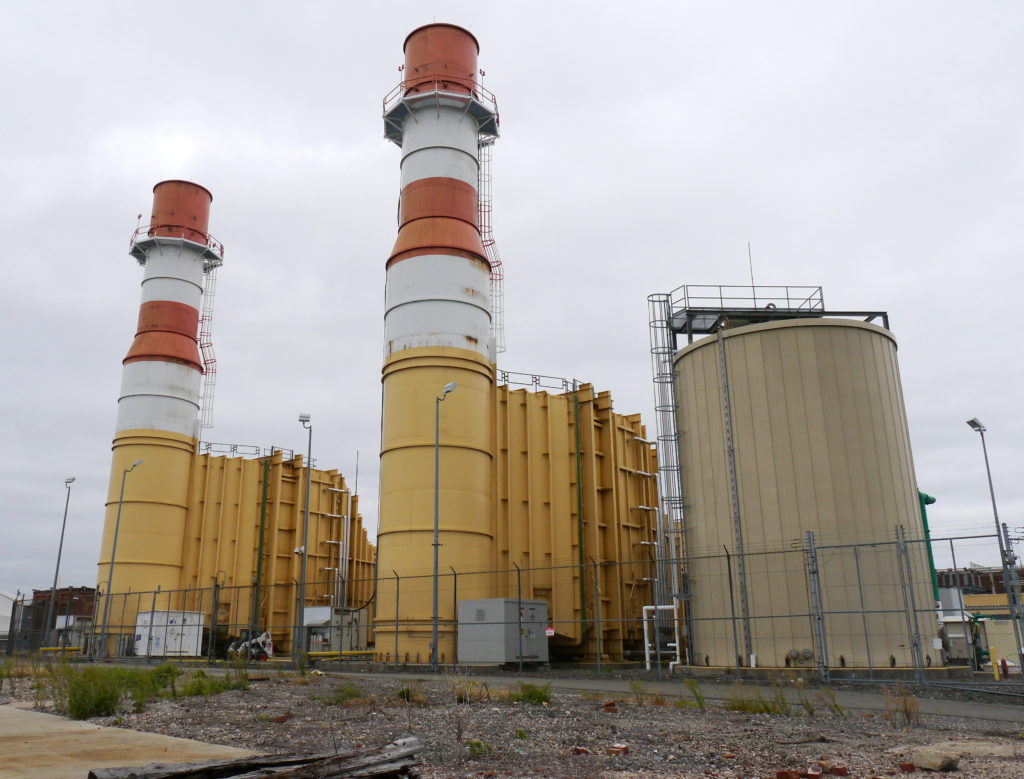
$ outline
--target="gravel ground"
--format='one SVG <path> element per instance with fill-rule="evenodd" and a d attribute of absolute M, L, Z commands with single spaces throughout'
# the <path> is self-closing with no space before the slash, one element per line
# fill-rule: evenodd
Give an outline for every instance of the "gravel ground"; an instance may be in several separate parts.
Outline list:
<path fill-rule="evenodd" d="M 97 723 L 270 752 L 322 751 L 359 744 L 376 745 L 413 734 L 424 743 L 422 777 L 496 777 L 519 776 L 570 777 L 775 777 L 777 771 L 818 769 L 820 761 L 848 768 L 850 777 L 901 776 L 898 763 L 912 760 L 912 750 L 957 741 L 940 749 L 961 754 L 958 775 L 974 777 L 1024 777 L 1024 737 L 1020 726 L 937 717 L 907 727 L 899 714 L 835 712 L 819 691 L 808 691 L 814 714 L 797 707 L 788 717 L 730 711 L 710 701 L 705 712 L 696 707 L 691 696 L 666 701 L 645 693 L 640 682 L 608 708 L 608 698 L 555 690 L 549 704 L 538 705 L 507 700 L 507 688 L 488 688 L 468 677 L 425 678 L 417 680 L 369 678 L 357 675 L 252 674 L 250 690 L 153 702 L 142 712 L 92 720 Z M 31 680 L 20 680 L 13 698 L 34 700 Z M 471 690 L 476 701 L 457 703 L 456 690 Z M 626 744 L 629 753 L 608 754 L 610 746 Z M 335 692 L 341 687 L 353 698 L 342 702 Z M 6 686 L 0 704 L 10 699 L 11 689 Z M 36 697 L 38 709 L 49 705 Z M 405 688 L 408 702 L 398 695 Z"/>

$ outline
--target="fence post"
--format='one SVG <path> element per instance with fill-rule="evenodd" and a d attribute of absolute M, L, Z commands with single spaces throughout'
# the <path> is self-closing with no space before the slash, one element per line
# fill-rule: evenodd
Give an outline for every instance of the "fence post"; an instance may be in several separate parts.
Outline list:
<path fill-rule="evenodd" d="M 214 579 L 211 597 L 211 628 L 209 634 L 207 651 L 208 657 L 208 665 L 212 665 L 214 660 L 215 643 L 216 631 L 217 633 L 219 592 L 220 587 L 218 579 Z"/>
<path fill-rule="evenodd" d="M 122 595 L 122 605 L 118 628 L 119 628 L 118 636 L 115 640 L 115 650 L 114 655 L 115 657 L 119 655 L 118 649 L 124 637 L 125 617 L 125 613 L 128 599 L 131 593 L 131 588 L 129 587 L 126 593 Z"/>
<path fill-rule="evenodd" d="M 1008 585 L 1007 589 L 1008 603 L 1013 624 L 1019 663 L 1019 672 L 1024 676 L 1024 645 L 1022 641 L 1021 610 L 1019 582 L 1016 569 L 1016 563 L 1017 559 L 1010 540 L 1006 523 L 1002 523 L 1001 529 L 1004 542 L 1003 546 L 1005 553 L 1003 567 Z"/>
<path fill-rule="evenodd" d="M 915 676 L 918 683 L 923 683 L 924 677 L 919 634 L 917 630 L 916 613 L 913 608 L 912 601 L 913 580 L 911 567 L 902 525 L 896 525 L 897 545 L 897 558 L 904 604 L 904 612 L 906 620 L 912 660 L 915 670 Z"/>
<path fill-rule="evenodd" d="M 602 640 L 602 634 L 601 613 L 600 608 L 601 602 L 599 580 L 599 573 L 598 564 L 591 555 L 591 560 L 594 567 L 594 594 L 595 616 L 595 631 L 597 662 L 597 670 L 598 676 L 601 676 L 603 671 L 602 662 L 602 655 L 603 651 Z"/>
<path fill-rule="evenodd" d="M 458 603 L 458 586 L 457 573 L 453 566 L 449 566 L 453 577 L 453 667 L 458 661 L 458 640 L 459 626 Z"/>
<path fill-rule="evenodd" d="M 102 595 L 101 589 L 98 585 L 94 594 L 93 619 L 90 629 L 88 648 L 88 655 L 95 660 L 96 644 L 96 636 L 98 609 L 99 602 Z M 9 649 L 13 646 L 13 642 L 9 642 Z M 13 630 L 10 635 L 14 635 Z"/>
<path fill-rule="evenodd" d="M 824 683 L 829 683 L 829 665 L 820 587 L 819 569 L 813 530 L 806 532 L 806 560 L 810 593 L 811 615 L 811 623 L 817 658 L 819 680 Z"/>
<path fill-rule="evenodd" d="M 518 670 L 521 674 L 523 670 L 522 629 L 522 594 L 521 571 L 520 567 L 513 561 L 516 570 L 517 588 L 517 638 Z"/>
<path fill-rule="evenodd" d="M 861 569 L 859 558 L 859 546 L 854 544 L 855 567 L 857 579 L 864 638 L 868 667 L 869 679 L 873 679 L 873 663 L 871 654 L 867 615 L 864 596 Z"/>
<path fill-rule="evenodd" d="M 957 598 L 957 604 L 962 626 L 965 649 L 968 655 L 967 660 L 972 671 L 981 670 L 977 661 L 978 656 L 973 634 L 969 630 L 965 616 L 965 608 L 961 583 L 961 575 L 957 565 L 953 539 L 949 538 L 949 543 L 953 570 L 956 578 Z"/>
<path fill-rule="evenodd" d="M 395 604 L 395 616 L 394 639 L 394 667 L 397 671 L 398 665 L 399 628 L 400 579 L 396 571 L 393 571 L 396 581 Z"/>

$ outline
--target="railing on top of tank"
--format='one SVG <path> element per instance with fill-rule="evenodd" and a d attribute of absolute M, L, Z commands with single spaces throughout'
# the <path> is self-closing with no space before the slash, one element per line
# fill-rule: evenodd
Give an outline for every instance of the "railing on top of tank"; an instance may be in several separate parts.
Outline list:
<path fill-rule="evenodd" d="M 293 449 L 287 449 L 275 446 L 263 447 L 256 445 L 245 445 L 199 441 L 199 454 L 223 454 L 236 456 L 257 458 L 271 456 L 277 452 L 282 453 L 282 459 L 287 461 L 295 458 L 296 454 Z M 314 457 L 311 461 L 312 466 L 316 467 L 316 461 Z"/>
<path fill-rule="evenodd" d="M 795 311 L 824 311 L 822 286 L 687 285 L 683 285 L 671 292 L 673 309 L 707 309 L 724 310 L 768 308 Z"/>
<path fill-rule="evenodd" d="M 413 88 L 429 87 L 417 92 L 415 96 L 423 96 L 433 94 L 462 98 L 467 97 L 466 93 L 453 91 L 448 88 L 448 84 L 455 84 L 470 90 L 472 96 L 494 114 L 498 113 L 497 101 L 495 95 L 475 80 L 456 77 L 435 78 L 416 78 L 403 80 L 385 95 L 383 102 L 383 112 L 386 116 L 394 107 L 407 98 L 406 90 Z"/>
<path fill-rule="evenodd" d="M 181 234 L 177 237 L 207 246 L 214 254 L 222 260 L 224 256 L 224 245 L 208 233 L 202 233 L 205 239 L 203 243 L 186 237 L 186 232 L 191 233 L 199 232 L 191 228 L 182 225 L 160 224 L 151 224 L 137 227 L 131 234 L 129 244 L 129 251 L 133 251 L 141 236 L 145 238 L 151 237 L 151 233 L 156 229 L 171 229 L 180 230 Z"/>
<path fill-rule="evenodd" d="M 503 370 L 498 369 L 498 382 L 510 385 L 523 386 L 529 386 L 535 391 L 546 389 L 558 390 L 564 392 L 570 392 L 579 388 L 581 382 L 574 379 Z"/>

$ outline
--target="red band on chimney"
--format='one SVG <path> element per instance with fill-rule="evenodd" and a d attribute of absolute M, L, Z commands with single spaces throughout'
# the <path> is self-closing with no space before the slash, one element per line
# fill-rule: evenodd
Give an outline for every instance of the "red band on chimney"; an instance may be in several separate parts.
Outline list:
<path fill-rule="evenodd" d="M 478 43 L 471 33 L 460 27 L 448 24 L 431 24 L 416 29 L 407 37 L 404 46 L 406 58 L 404 75 L 407 94 L 432 90 L 438 87 L 446 91 L 470 94 L 476 84 Z"/>
<path fill-rule="evenodd" d="M 178 238 L 183 237 L 188 240 L 207 245 L 209 239 L 208 232 L 209 213 L 213 195 L 202 186 L 191 182 L 179 180 L 169 180 L 158 183 L 154 188 L 154 197 L 149 236 L 158 236 Z"/>
<path fill-rule="evenodd" d="M 477 192 L 475 187 L 459 179 L 440 177 L 431 177 L 411 182 L 402 190 L 401 199 L 400 227 L 412 221 L 426 217 L 449 217 L 462 220 L 477 228 L 478 224 Z"/>
<path fill-rule="evenodd" d="M 408 223 L 401 227 L 387 265 L 413 256 L 447 254 L 458 256 L 468 256 L 481 262 L 486 268 L 490 269 L 479 232 L 474 226 L 462 220 L 449 217 L 424 217 Z"/>
<path fill-rule="evenodd" d="M 197 344 L 199 313 L 194 307 L 171 301 L 150 301 L 141 304 L 137 333 L 123 363 L 152 360 L 185 364 L 201 372 L 203 368 Z"/>

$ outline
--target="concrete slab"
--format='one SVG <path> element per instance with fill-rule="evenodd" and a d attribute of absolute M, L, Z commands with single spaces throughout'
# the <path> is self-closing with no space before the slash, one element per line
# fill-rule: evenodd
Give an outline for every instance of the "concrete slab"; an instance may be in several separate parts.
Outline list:
<path fill-rule="evenodd" d="M 250 751 L 178 738 L 117 728 L 105 727 L 5 705 L 0 708 L 0 779 L 85 779 L 89 770 L 96 768 L 141 765 L 153 762 L 188 762 L 250 756 L 256 753 Z"/>
<path fill-rule="evenodd" d="M 1023 744 L 1017 742 L 986 740 L 949 740 L 926 745 L 925 748 L 939 752 L 951 753 L 962 756 L 995 757 L 1021 757 Z M 921 745 L 903 745 L 887 750 L 891 753 L 903 753 L 922 748 Z"/>

